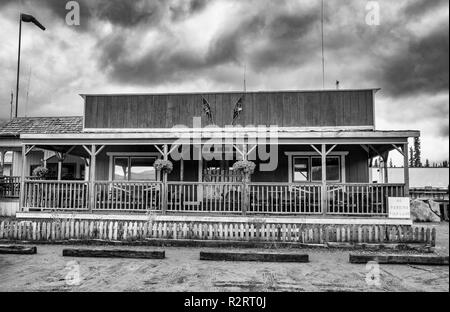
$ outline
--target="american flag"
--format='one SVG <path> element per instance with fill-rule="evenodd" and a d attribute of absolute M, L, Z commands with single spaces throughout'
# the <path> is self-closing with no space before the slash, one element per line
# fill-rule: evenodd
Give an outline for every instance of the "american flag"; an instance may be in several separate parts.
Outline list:
<path fill-rule="evenodd" d="M 211 109 L 210 105 L 207 100 L 203 97 L 202 98 L 203 110 L 205 113 L 210 123 L 213 123 L 213 118 Z"/>
<path fill-rule="evenodd" d="M 243 96 L 241 96 L 236 103 L 233 112 L 233 119 L 232 123 L 234 126 L 234 124 L 236 120 L 239 116 L 243 109 Z"/>

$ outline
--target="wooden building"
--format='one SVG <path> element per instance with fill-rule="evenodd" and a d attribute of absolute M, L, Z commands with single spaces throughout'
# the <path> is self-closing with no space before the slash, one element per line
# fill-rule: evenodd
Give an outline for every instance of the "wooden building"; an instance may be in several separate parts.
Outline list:
<path fill-rule="evenodd" d="M 152 213 L 157 217 L 197 220 L 204 218 L 270 218 L 274 220 L 295 220 L 302 222 L 359 224 L 364 223 L 397 224 L 411 224 L 409 219 L 389 219 L 388 197 L 408 197 L 408 138 L 419 137 L 419 131 L 381 131 L 376 129 L 375 106 L 376 89 L 357 90 L 285 91 L 263 92 L 229 92 L 154 94 L 84 94 L 84 115 L 80 117 L 16 118 L 0 129 L 0 149 L 4 152 L 13 150 L 20 163 L 20 196 L 17 217 L 41 217 L 55 211 L 81 215 L 100 216 L 104 215 L 140 219 Z M 369 173 L 372 158 L 380 156 L 386 160 L 391 151 L 400 152 L 404 157 L 404 183 L 372 183 Z M 37 149 L 50 154 L 56 162 L 57 174 L 53 179 L 39 180 L 30 176 L 30 155 Z M 249 181 L 243 180 L 241 175 L 233 169 L 233 164 L 240 160 L 250 160 L 257 166 Z M 70 179 L 63 177 L 63 168 L 69 157 L 76 158 L 77 174 Z M 155 169 L 154 163 L 158 158 L 172 161 L 173 169 L 168 175 Z"/>

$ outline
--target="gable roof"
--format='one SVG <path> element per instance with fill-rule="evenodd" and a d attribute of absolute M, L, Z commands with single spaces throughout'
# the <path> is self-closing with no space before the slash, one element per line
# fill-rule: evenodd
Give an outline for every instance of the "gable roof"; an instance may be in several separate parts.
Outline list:
<path fill-rule="evenodd" d="M 0 137 L 18 137 L 22 134 L 68 134 L 81 133 L 83 129 L 83 116 L 78 116 L 66 117 L 19 117 L 13 119 L 0 128 Z"/>

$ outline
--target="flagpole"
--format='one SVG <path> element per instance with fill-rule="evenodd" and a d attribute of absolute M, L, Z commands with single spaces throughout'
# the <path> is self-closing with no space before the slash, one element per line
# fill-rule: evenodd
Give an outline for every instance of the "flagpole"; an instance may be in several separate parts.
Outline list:
<path fill-rule="evenodd" d="M 322 0 L 321 3 L 321 41 L 322 67 L 322 86 L 324 90 L 325 84 L 325 70 L 324 51 L 324 0 Z"/>
<path fill-rule="evenodd" d="M 15 112 L 15 116 L 17 119 L 18 115 L 18 108 L 19 82 L 20 64 L 21 43 L 21 30 L 22 18 L 20 13 L 19 18 L 19 34 L 18 53 L 17 74 L 16 87 L 16 95 Z"/>

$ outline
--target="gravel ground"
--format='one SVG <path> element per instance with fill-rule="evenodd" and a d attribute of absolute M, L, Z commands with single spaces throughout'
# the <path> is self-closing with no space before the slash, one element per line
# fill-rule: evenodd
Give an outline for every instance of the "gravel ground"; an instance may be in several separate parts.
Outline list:
<path fill-rule="evenodd" d="M 185 248 L 165 247 L 166 259 L 162 260 L 79 258 L 62 257 L 62 249 L 72 246 L 48 245 L 38 245 L 38 255 L 0 255 L 0 291 L 221 291 L 400 291 L 449 291 L 449 267 L 443 266 L 379 265 L 379 279 L 369 283 L 365 282 L 369 272 L 376 272 L 376 268 L 348 263 L 349 250 L 311 249 L 283 250 L 289 252 L 309 253 L 311 263 L 275 263 L 199 261 L 199 252 L 202 248 Z M 438 235 L 436 253 L 442 255 L 449 255 L 449 223 L 433 224 L 438 227 Z M 95 248 L 142 249 L 163 250 L 155 247 L 123 247 L 91 247 Z"/>

